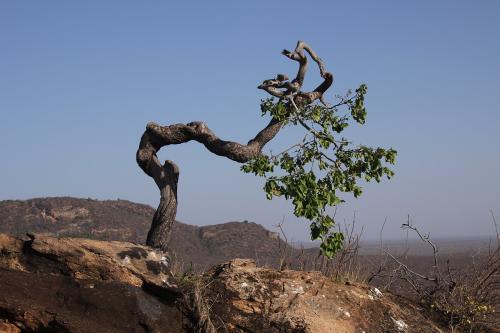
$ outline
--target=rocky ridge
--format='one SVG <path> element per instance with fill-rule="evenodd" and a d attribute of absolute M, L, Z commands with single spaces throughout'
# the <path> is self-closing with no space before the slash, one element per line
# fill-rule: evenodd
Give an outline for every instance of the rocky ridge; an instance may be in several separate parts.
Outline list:
<path fill-rule="evenodd" d="M 280 271 L 257 266 L 253 260 L 235 259 L 212 268 L 201 276 L 172 276 L 168 255 L 142 245 L 127 242 L 103 241 L 75 238 L 57 238 L 35 234 L 24 240 L 0 233 L 0 332 L 210 332 L 336 332 L 355 333 L 394 332 L 444 332 L 435 324 L 426 320 L 416 307 L 409 304 L 399 305 L 392 296 L 363 285 L 349 285 L 336 283 L 316 272 Z M 204 326 L 199 325 L 203 318 Z"/>

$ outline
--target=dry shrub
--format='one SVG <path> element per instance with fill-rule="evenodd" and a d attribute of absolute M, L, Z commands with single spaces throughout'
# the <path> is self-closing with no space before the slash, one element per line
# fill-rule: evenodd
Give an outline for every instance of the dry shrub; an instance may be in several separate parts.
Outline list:
<path fill-rule="evenodd" d="M 319 255 L 319 260 L 315 260 L 315 269 L 321 271 L 325 276 L 329 277 L 338 282 L 356 282 L 358 283 L 366 281 L 366 275 L 362 268 L 362 265 L 359 251 L 360 249 L 360 239 L 364 230 L 362 229 L 358 232 L 356 229 L 356 216 L 354 215 L 352 222 L 347 224 L 342 227 L 339 226 L 339 230 L 345 235 L 341 249 L 336 253 L 334 257 L 330 259 L 320 254 Z"/>
<path fill-rule="evenodd" d="M 368 275 L 363 269 L 362 259 L 360 256 L 360 239 L 364 229 L 356 230 L 356 218 L 355 214 L 351 222 L 338 227 L 338 231 L 343 233 L 344 239 L 341 249 L 340 248 L 332 259 L 324 256 L 320 250 L 309 249 L 305 250 L 303 246 L 299 249 L 290 246 L 287 236 L 283 229 L 283 221 L 276 225 L 282 237 L 277 238 L 279 254 L 278 265 L 278 270 L 288 269 L 290 268 L 303 271 L 320 271 L 324 275 L 331 278 L 335 281 L 342 282 L 365 282 Z"/>
<path fill-rule="evenodd" d="M 412 225 L 409 216 L 407 223 L 403 224 L 402 228 L 414 233 L 432 249 L 433 259 L 423 273 L 414 270 L 407 262 L 408 249 L 401 256 L 396 256 L 383 249 L 382 234 L 384 223 L 380 232 L 380 247 L 377 264 L 373 264 L 368 258 L 360 254 L 360 239 L 363 229 L 359 232 L 355 229 L 356 221 L 355 215 L 350 224 L 345 225 L 342 231 L 345 237 L 342 249 L 331 259 L 327 258 L 320 253 L 313 255 L 303 249 L 297 254 L 292 251 L 280 223 L 278 226 L 284 240 L 278 239 L 281 253 L 279 268 L 298 268 L 302 270 L 316 270 L 338 282 L 373 284 L 394 294 L 418 303 L 428 311 L 429 316 L 449 327 L 452 332 L 499 332 L 500 319 L 500 239 L 496 217 L 492 214 L 496 235 L 496 241 L 491 243 L 488 252 L 476 254 L 469 267 L 453 268 L 453 263 L 448 260 L 444 261 L 439 258 L 437 245 L 431 240 L 430 236 L 422 233 Z"/>
<path fill-rule="evenodd" d="M 500 328 L 500 318 L 498 314 L 500 310 L 500 239 L 496 219 L 492 213 L 496 234 L 496 243 L 490 245 L 488 253 L 477 254 L 470 266 L 455 270 L 448 259 L 444 265 L 438 256 L 438 247 L 433 242 L 428 234 L 423 234 L 411 224 L 410 217 L 402 227 L 417 234 L 419 238 L 433 250 L 433 263 L 426 273 L 418 272 L 410 267 L 405 261 L 406 255 L 396 256 L 384 250 L 385 257 L 380 259 L 381 264 L 367 281 L 371 282 L 378 277 L 378 284 L 383 285 L 385 289 L 397 295 L 417 301 L 423 306 L 434 319 L 441 321 L 450 328 L 452 332 L 499 332 L 494 330 Z"/>
<path fill-rule="evenodd" d="M 182 273 L 178 275 L 177 279 L 179 286 L 183 293 L 182 307 L 186 316 L 189 320 L 189 331 L 196 333 L 216 333 L 217 331 L 211 319 L 211 304 L 213 303 L 205 293 L 210 282 L 201 275 L 193 273 L 192 269 L 189 268 Z"/>

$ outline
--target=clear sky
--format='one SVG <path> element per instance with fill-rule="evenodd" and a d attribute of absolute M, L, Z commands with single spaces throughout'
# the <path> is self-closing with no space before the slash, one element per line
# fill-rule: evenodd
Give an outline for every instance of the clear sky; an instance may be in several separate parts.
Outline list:
<path fill-rule="evenodd" d="M 173 2 L 172 1 L 0 1 L 0 200 L 62 195 L 108 199 L 120 198 L 156 206 L 160 196 L 155 184 L 136 165 L 135 154 L 141 134 L 149 121 L 167 124 L 203 120 L 222 138 L 247 143 L 269 120 L 260 117 L 259 100 L 267 96 L 255 86 L 278 73 L 294 74 L 297 65 L 279 54 L 283 48 L 294 48 L 297 40 L 306 40 L 320 55 L 336 78 L 328 99 L 362 83 L 368 84 L 366 125 L 349 133 L 354 142 L 396 148 L 399 153 L 393 180 L 367 186 L 361 199 L 347 198 L 348 204 L 338 209 L 338 220 L 349 220 L 356 210 L 358 226 L 364 227 L 367 238 L 375 238 L 386 216 L 385 238 L 402 236 L 399 226 L 411 213 L 415 224 L 437 237 L 493 234 L 489 209 L 500 215 L 500 36 L 500 1 L 225 1 Z M 178 220 L 200 225 L 247 219 L 271 227 L 283 218 L 290 238 L 304 241 L 308 236 L 307 223 L 294 219 L 290 202 L 265 200 L 261 179 L 240 172 L 238 163 L 211 154 L 196 142 L 162 149 L 160 158 L 174 160 L 180 168 Z M 272 148 L 297 139 L 293 131 L 283 131 L 268 147 Z M 314 87 L 321 79 L 313 66 L 305 86 Z"/>

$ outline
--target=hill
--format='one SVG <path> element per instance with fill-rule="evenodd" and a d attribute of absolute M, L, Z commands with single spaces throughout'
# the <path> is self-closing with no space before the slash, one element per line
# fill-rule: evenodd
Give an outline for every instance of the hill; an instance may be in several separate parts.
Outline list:
<path fill-rule="evenodd" d="M 0 232 L 22 237 L 29 233 L 61 237 L 79 237 L 100 240 L 126 241 L 143 244 L 146 238 L 155 209 L 147 205 L 139 204 L 124 200 L 106 200 L 84 199 L 68 197 L 52 197 L 26 200 L 10 200 L 0 201 Z M 180 263 L 186 267 L 192 264 L 195 270 L 201 270 L 236 257 L 243 258 L 255 258 L 260 264 L 275 265 L 279 259 L 279 238 L 277 234 L 269 231 L 256 223 L 244 221 L 245 222 L 231 222 L 215 225 L 199 227 L 178 222 L 174 224 L 171 240 L 171 255 Z"/>

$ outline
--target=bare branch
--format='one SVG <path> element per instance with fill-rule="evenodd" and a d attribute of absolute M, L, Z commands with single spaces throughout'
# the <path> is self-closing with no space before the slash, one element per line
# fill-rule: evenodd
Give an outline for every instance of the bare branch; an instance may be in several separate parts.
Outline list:
<path fill-rule="evenodd" d="M 401 228 L 405 229 L 409 229 L 415 232 L 419 237 L 422 241 L 427 243 L 431 246 L 433 250 L 434 268 L 434 269 L 436 273 L 434 281 L 438 282 L 437 281 L 442 279 L 442 277 L 438 261 L 438 249 L 436 245 L 431 241 L 430 236 L 429 234 L 425 235 L 424 235 L 415 227 L 411 224 L 410 216 L 408 215 L 407 223 L 402 224 Z"/>
<path fill-rule="evenodd" d="M 312 49 L 309 45 L 302 41 L 299 41 L 294 51 L 284 50 L 281 53 L 287 57 L 299 63 L 299 68 L 295 79 L 290 82 L 286 81 L 289 79 L 284 75 L 279 73 L 275 79 L 265 80 L 258 88 L 266 91 L 273 96 L 280 98 L 291 98 L 293 95 L 296 103 L 301 106 L 309 104 L 319 99 L 323 104 L 328 105 L 323 99 L 323 95 L 332 84 L 333 82 L 333 75 L 329 72 L 326 71 L 324 63 L 321 59 Z M 302 92 L 301 89 L 307 72 L 308 64 L 307 58 L 304 52 L 305 50 L 317 64 L 319 68 L 321 77 L 325 80 L 313 91 L 311 92 Z"/>
<path fill-rule="evenodd" d="M 414 275 L 424 280 L 431 281 L 436 281 L 436 279 L 432 277 L 429 277 L 425 275 L 421 274 L 410 269 L 407 265 L 403 263 L 394 256 L 389 252 L 385 250 L 384 249 L 384 253 L 385 253 L 389 256 L 396 262 L 400 265 L 400 267 L 404 268 L 405 271 Z"/>

